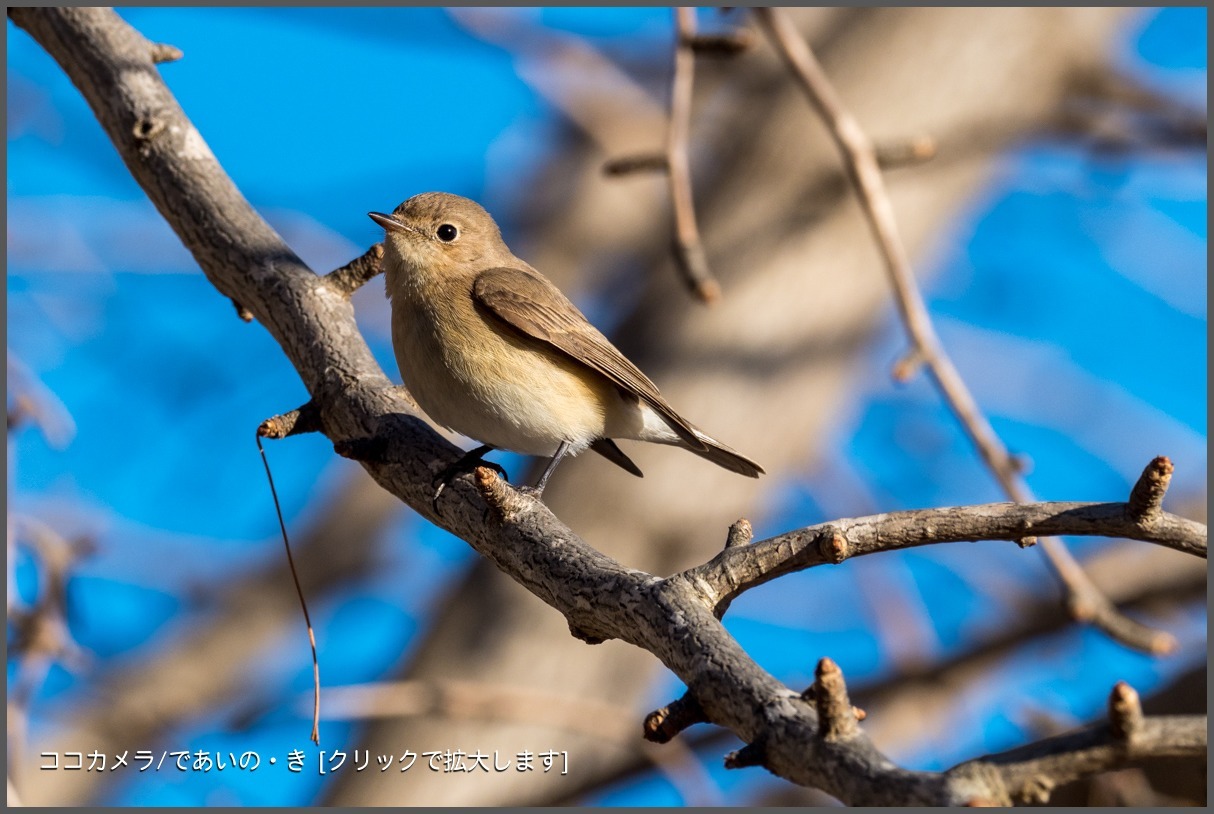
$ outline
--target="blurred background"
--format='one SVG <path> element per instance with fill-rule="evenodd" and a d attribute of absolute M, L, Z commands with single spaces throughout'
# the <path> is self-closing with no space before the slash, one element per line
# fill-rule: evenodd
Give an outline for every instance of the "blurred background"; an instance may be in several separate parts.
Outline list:
<path fill-rule="evenodd" d="M 640 720 L 684 689 L 651 655 L 615 641 L 591 648 L 569 636 L 563 618 L 377 487 L 319 435 L 290 438 L 267 448 L 318 635 L 325 715 L 319 752 L 308 740 L 312 665 L 253 431 L 262 420 L 307 401 L 299 378 L 262 327 L 238 321 L 131 178 L 80 96 L 45 52 L 8 23 L 8 720 L 10 788 L 29 804 L 179 805 L 438 804 L 830 804 L 759 769 L 724 772 L 721 757 L 739 745 L 730 734 L 702 725 L 660 748 L 640 740 Z M 563 466 L 545 496 L 556 513 L 591 544 L 629 566 L 667 575 L 713 556 L 733 519 L 750 517 L 758 538 L 837 517 L 1004 498 L 924 375 L 899 386 L 889 372 L 906 347 L 877 252 L 821 124 L 764 39 L 734 59 L 698 57 L 691 137 L 692 177 L 708 257 L 725 291 L 711 309 L 691 300 L 672 271 L 670 209 L 663 175 L 603 176 L 604 160 L 663 146 L 672 66 L 673 14 L 669 9 L 133 9 L 119 14 L 150 39 L 182 48 L 184 59 L 160 67 L 167 83 L 245 196 L 319 274 L 347 262 L 383 236 L 365 214 L 431 189 L 471 196 L 494 213 L 514 251 L 558 282 L 692 421 L 764 465 L 770 475 L 752 483 L 676 450 L 624 445 L 647 475 L 642 481 L 585 456 Z M 1028 482 L 1041 499 L 1120 501 L 1151 457 L 1166 453 L 1177 467 L 1166 508 L 1206 519 L 1206 9 L 820 9 L 791 12 L 849 107 L 888 153 L 925 134 L 938 145 L 932 161 L 890 167 L 886 182 L 943 342 L 1005 443 L 1028 463 Z M 1041 552 L 998 543 L 920 548 L 790 575 L 742 596 L 725 625 L 762 666 L 795 690 L 808 685 L 819 657 L 838 661 L 877 745 L 909 768 L 937 769 L 1100 719 L 1112 684 L 1128 680 L 1154 712 L 1206 712 L 1206 563 L 1143 543 L 1070 540 L 1096 580 L 1127 614 L 1173 633 L 1180 647 L 1166 658 L 1137 654 L 1067 619 Z M 1205 802 L 1205 766 L 1179 765 L 1165 772 L 1122 771 L 1060 791 L 1056 803 Z M 193 769 L 41 771 L 42 751 L 118 753 L 259 754 L 259 768 Z M 377 759 L 453 749 L 499 755 L 505 772 L 446 773 Z M 355 295 L 363 336 L 395 381 L 381 277 Z M 568 774 L 515 769 L 523 750 L 567 752 Z M 745 11 L 701 10 L 698 26 L 709 34 L 753 26 Z M 530 462 L 498 454 L 517 482 Z"/>

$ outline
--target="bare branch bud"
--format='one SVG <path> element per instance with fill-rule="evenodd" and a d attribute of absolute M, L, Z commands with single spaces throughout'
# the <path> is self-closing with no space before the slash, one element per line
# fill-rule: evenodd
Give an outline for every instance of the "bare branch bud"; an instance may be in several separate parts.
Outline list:
<path fill-rule="evenodd" d="M 840 564 L 849 556 L 850 552 L 847 540 L 837 529 L 831 528 L 820 537 L 819 544 L 820 552 L 824 559 L 834 564 Z"/>
<path fill-rule="evenodd" d="M 824 658 L 818 663 L 813 695 L 819 718 L 819 736 L 827 740 L 839 740 L 853 736 L 858 732 L 857 715 L 848 698 L 844 677 L 838 665 L 829 658 Z"/>
<path fill-rule="evenodd" d="M 1144 718 L 1138 693 L 1124 681 L 1119 681 L 1114 687 L 1109 697 L 1108 706 L 1110 725 L 1114 737 L 1131 744 L 1136 735 L 1142 731 L 1144 724 Z"/>
<path fill-rule="evenodd" d="M 1128 511 L 1131 517 L 1142 522 L 1154 519 L 1162 510 L 1162 502 L 1170 483 L 1174 468 L 1168 456 L 1157 456 L 1146 467 L 1132 489 L 1128 501 Z"/>
<path fill-rule="evenodd" d="M 891 377 L 898 383 L 902 384 L 908 382 L 922 367 L 926 360 L 921 348 L 915 347 L 908 351 L 896 361 L 891 369 Z"/>
<path fill-rule="evenodd" d="M 257 436 L 276 440 L 295 435 L 321 431 L 321 425 L 319 411 L 313 401 L 309 401 L 300 407 L 283 414 L 269 418 L 262 422 L 257 429 Z"/>
<path fill-rule="evenodd" d="M 881 167 L 886 169 L 922 163 L 935 157 L 937 153 L 937 147 L 936 140 L 930 136 L 923 134 L 902 142 L 879 145 L 875 148 L 877 160 Z"/>
<path fill-rule="evenodd" d="M 694 724 L 708 722 L 708 718 L 697 700 L 688 692 L 668 705 L 648 714 L 643 724 L 643 735 L 646 740 L 656 743 L 667 743 L 683 731 Z"/>
<path fill-rule="evenodd" d="M 737 769 L 763 765 L 765 761 L 766 749 L 761 738 L 734 752 L 729 753 L 725 758 L 724 765 L 726 769 Z"/>
<path fill-rule="evenodd" d="M 375 277 L 381 270 L 381 262 L 384 251 L 382 243 L 376 243 L 360 256 L 341 267 L 325 275 L 324 280 L 344 297 L 348 298 L 359 288 Z"/>
<path fill-rule="evenodd" d="M 741 518 L 730 526 L 725 545 L 726 549 L 747 545 L 753 540 L 753 528 L 750 522 L 745 518 Z"/>
<path fill-rule="evenodd" d="M 160 64 L 176 61 L 182 58 L 184 55 L 182 51 L 174 46 L 164 43 L 155 43 L 151 45 L 150 56 L 153 63 Z"/>

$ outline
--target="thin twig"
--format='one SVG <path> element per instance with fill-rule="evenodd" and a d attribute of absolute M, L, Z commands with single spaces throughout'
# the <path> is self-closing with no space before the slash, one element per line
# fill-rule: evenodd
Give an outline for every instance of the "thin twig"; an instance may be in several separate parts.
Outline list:
<path fill-rule="evenodd" d="M 9 573 L 10 591 L 7 618 L 10 627 L 9 656 L 15 666 L 7 699 L 8 772 L 11 776 L 20 772 L 21 762 L 26 759 L 31 704 L 36 692 L 42 687 L 52 666 L 59 663 L 70 670 L 80 670 L 86 661 L 84 652 L 72 635 L 68 620 L 68 584 L 79 561 L 94 551 L 94 545 L 88 538 L 66 539 L 48 525 L 36 519 L 20 515 L 10 515 L 8 525 Z M 38 564 L 36 596 L 31 606 L 25 608 L 16 594 L 12 571 L 15 561 L 15 548 L 19 545 L 27 548 Z"/>
<path fill-rule="evenodd" d="M 753 38 L 748 30 L 708 37 L 696 34 L 695 8 L 680 7 L 675 9 L 676 31 L 670 112 L 664 153 L 642 153 L 620 156 L 603 163 L 603 174 L 616 177 L 645 172 L 666 172 L 674 218 L 673 245 L 677 270 L 688 289 L 703 302 L 710 304 L 720 299 L 721 289 L 708 264 L 696 217 L 690 171 L 689 138 L 696 54 L 733 55 L 749 47 Z"/>
<path fill-rule="evenodd" d="M 930 160 L 935 157 L 938 151 L 938 146 L 935 139 L 927 135 L 919 135 L 912 138 L 900 141 L 876 145 L 874 149 L 879 166 L 885 169 L 892 169 L 919 164 Z"/>
<path fill-rule="evenodd" d="M 375 243 L 366 252 L 343 266 L 325 275 L 325 281 L 337 291 L 347 298 L 353 294 L 357 289 L 368 282 L 380 272 L 383 253 L 383 243 Z"/>
<path fill-rule="evenodd" d="M 318 409 L 315 402 L 310 400 L 300 407 L 267 419 L 260 424 L 257 429 L 257 437 L 278 440 L 299 434 L 319 432 L 323 429 Z"/>
<path fill-rule="evenodd" d="M 703 302 L 711 304 L 721 297 L 721 288 L 708 266 L 695 215 L 691 182 L 689 151 L 688 147 L 694 74 L 695 51 L 692 45 L 695 37 L 695 8 L 680 7 L 675 9 L 676 35 L 670 118 L 666 147 L 669 185 L 675 221 L 674 243 L 677 265 L 689 290 Z"/>
<path fill-rule="evenodd" d="M 899 235 L 892 204 L 886 191 L 874 146 L 853 115 L 844 106 L 811 49 L 781 9 L 763 8 L 754 10 L 758 20 L 798 81 L 837 145 L 888 272 L 900 314 L 912 346 L 905 359 L 925 367 L 942 396 L 1008 497 L 1016 502 L 1030 502 L 1035 498 L 1023 481 L 1015 462 L 983 413 L 938 338 L 914 276 L 907 251 Z M 1075 618 L 1090 622 L 1126 646 L 1157 654 L 1172 652 L 1178 644 L 1172 635 L 1151 629 L 1124 616 L 1102 595 L 1060 540 L 1044 537 L 1042 547 L 1066 591 L 1066 606 Z M 900 363 L 895 369 L 895 376 L 907 378 L 914 368 Z"/>
<path fill-rule="evenodd" d="M 1131 151 L 1162 151 L 1206 149 L 1208 122 L 1205 110 L 1187 104 L 1116 71 L 1088 68 L 1072 71 L 1064 99 L 1066 103 L 1056 117 L 1055 127 L 1064 134 L 1088 139 L 1093 149 L 1114 155 Z"/>
<path fill-rule="evenodd" d="M 8 654 L 12 667 L 6 706 L 8 797 L 10 807 L 22 805 L 12 776 L 19 774 L 27 754 L 30 704 L 37 689 L 42 686 L 52 664 L 58 661 L 70 667 L 81 663 L 81 649 L 72 636 L 68 623 L 67 583 L 77 560 L 92 551 L 88 540 L 67 541 L 46 524 L 10 511 L 6 516 L 7 586 L 6 617 L 9 633 Z M 9 395 L 12 400 L 7 413 L 8 491 L 10 506 L 17 470 L 14 432 L 30 420 L 52 446 L 64 446 L 76 429 L 66 408 L 10 350 L 7 363 Z M 38 565 L 35 572 L 38 586 L 32 605 L 24 602 L 18 590 L 16 572 L 18 547 L 27 547 Z"/>
<path fill-rule="evenodd" d="M 263 430 L 270 421 L 260 426 L 256 434 L 256 444 L 264 465 L 276 512 L 281 531 L 289 567 L 305 620 L 312 658 L 314 683 L 312 731 L 310 737 L 315 744 L 319 745 L 320 693 L 320 683 L 319 666 L 315 634 L 292 554 L 278 496 L 273 480 L 269 463 L 262 442 Z"/>
<path fill-rule="evenodd" d="M 37 427 L 48 444 L 55 449 L 62 449 L 71 441 L 76 432 L 75 421 L 62 401 L 39 378 L 32 370 L 10 351 L 7 356 L 7 370 L 8 392 L 13 401 L 8 407 L 7 426 L 9 433 L 30 421 Z M 10 472 L 10 484 L 14 475 Z"/>
<path fill-rule="evenodd" d="M 155 43 L 151 45 L 150 56 L 153 63 L 160 64 L 168 63 L 182 59 L 184 55 L 181 49 L 166 43 Z"/>
<path fill-rule="evenodd" d="M 642 173 L 667 172 L 669 166 L 667 156 L 663 153 L 637 153 L 610 159 L 603 164 L 602 171 L 607 176 L 616 177 Z"/>
<path fill-rule="evenodd" d="M 708 719 L 698 701 L 688 692 L 669 704 L 651 712 L 645 718 L 642 728 L 644 739 L 656 743 L 668 743 L 683 731 L 694 724 L 705 723 Z"/>

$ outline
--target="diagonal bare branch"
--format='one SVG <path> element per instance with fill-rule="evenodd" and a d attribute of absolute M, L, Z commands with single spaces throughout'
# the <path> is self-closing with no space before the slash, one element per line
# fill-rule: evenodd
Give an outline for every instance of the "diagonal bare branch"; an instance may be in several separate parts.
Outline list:
<path fill-rule="evenodd" d="M 254 212 L 224 172 L 156 72 L 147 41 L 110 10 L 89 8 L 12 9 L 8 14 L 56 59 L 85 97 L 131 171 L 221 293 L 243 304 L 275 337 L 307 386 L 323 432 L 335 442 L 371 437 L 384 439 L 384 454 L 361 462 L 378 483 L 425 517 L 461 537 L 520 584 L 564 615 L 575 635 L 589 642 L 617 638 L 653 653 L 684 682 L 709 720 L 731 730 L 750 745 L 737 758 L 756 761 L 790 781 L 818 787 L 856 804 L 962 804 L 981 799 L 1009 802 L 1006 772 L 995 762 L 980 763 L 981 771 L 917 772 L 897 767 L 859 730 L 845 739 L 819 737 L 819 718 L 814 706 L 768 674 L 748 656 L 714 616 L 711 590 L 682 574 L 666 579 L 623 566 L 585 543 L 536 500 L 507 486 L 485 467 L 454 482 L 442 517 L 437 517 L 430 503 L 432 475 L 454 460 L 458 452 L 424 424 L 379 369 L 358 332 L 348 300 L 308 268 Z M 1165 720 L 1146 751 L 1110 753 L 1109 759 L 1067 766 L 1066 771 L 1086 772 L 1177 753 L 1205 752 L 1205 737 Z M 1146 720 L 1143 731 L 1153 731 L 1155 719 Z"/>
<path fill-rule="evenodd" d="M 897 378 L 907 379 L 916 367 L 924 367 L 985 463 L 1009 498 L 1021 503 L 1035 500 L 1020 474 L 1020 468 L 990 424 L 940 342 L 914 276 L 909 256 L 901 239 L 874 146 L 854 116 L 844 106 L 814 54 L 782 9 L 761 8 L 754 10 L 757 19 L 823 121 L 842 156 L 848 174 L 886 266 L 898 309 L 912 347 L 893 372 Z M 1042 548 L 1066 590 L 1066 605 L 1075 618 L 1091 622 L 1124 645 L 1159 655 L 1176 649 L 1176 639 L 1169 634 L 1148 628 L 1122 615 L 1098 590 L 1060 539 L 1043 538 Z"/>
<path fill-rule="evenodd" d="M 689 290 L 704 302 L 710 304 L 720 298 L 721 290 L 708 265 L 695 214 L 690 173 L 689 137 L 696 51 L 694 45 L 696 31 L 695 8 L 678 6 L 675 10 L 676 22 L 676 38 L 671 100 L 671 110 L 666 149 L 669 185 L 675 220 L 674 248 L 679 269 Z"/>

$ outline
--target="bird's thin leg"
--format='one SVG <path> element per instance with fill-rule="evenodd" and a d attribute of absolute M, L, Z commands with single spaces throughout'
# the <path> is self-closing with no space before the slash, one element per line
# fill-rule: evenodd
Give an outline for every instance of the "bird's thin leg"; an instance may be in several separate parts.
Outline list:
<path fill-rule="evenodd" d="M 439 497 L 450 482 L 460 475 L 471 471 L 478 466 L 484 465 L 494 470 L 503 478 L 508 480 L 505 470 L 498 464 L 482 460 L 484 455 L 496 448 L 487 444 L 472 449 L 466 453 L 454 463 L 442 470 L 432 483 L 437 488 L 432 499 L 432 504 L 437 514 Z"/>
<path fill-rule="evenodd" d="M 533 489 L 529 490 L 537 497 L 541 496 L 547 482 L 549 478 L 563 458 L 568 452 L 571 446 L 569 442 L 562 441 Z"/>

